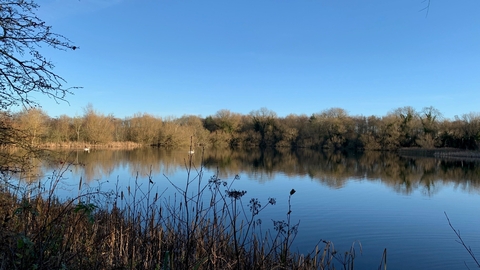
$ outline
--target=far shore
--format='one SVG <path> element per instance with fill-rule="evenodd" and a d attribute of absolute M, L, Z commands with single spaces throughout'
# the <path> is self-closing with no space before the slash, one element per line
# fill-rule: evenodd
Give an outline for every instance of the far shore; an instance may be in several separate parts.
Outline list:
<path fill-rule="evenodd" d="M 93 144 L 77 142 L 66 142 L 64 143 L 47 143 L 39 145 L 40 148 L 49 149 L 65 149 L 82 150 L 86 150 L 86 151 L 94 149 L 133 149 L 138 148 L 146 146 L 140 143 L 130 142 L 112 142 L 100 144 Z"/>

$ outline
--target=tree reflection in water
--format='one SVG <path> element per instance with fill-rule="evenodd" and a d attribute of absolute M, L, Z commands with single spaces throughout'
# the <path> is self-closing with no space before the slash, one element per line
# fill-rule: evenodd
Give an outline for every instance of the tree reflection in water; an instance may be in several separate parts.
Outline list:
<path fill-rule="evenodd" d="M 379 181 L 399 193 L 408 195 L 417 190 L 428 196 L 434 195 L 437 191 L 438 184 L 444 184 L 453 183 L 456 188 L 477 192 L 480 185 L 480 160 L 451 160 L 428 157 L 407 157 L 388 152 L 371 152 L 357 153 L 325 152 L 302 149 L 294 151 L 283 149 L 205 149 L 202 154 L 201 149 L 197 149 L 193 155 L 194 162 L 198 167 L 203 159 L 204 168 L 214 171 L 218 169 L 220 177 L 231 178 L 242 173 L 259 182 L 273 181 L 278 173 L 291 177 L 307 176 L 311 179 L 332 188 L 342 188 L 350 179 L 358 179 L 368 181 Z M 110 177 L 113 172 L 120 168 L 127 171 L 133 176 L 138 174 L 142 176 L 153 175 L 170 175 L 184 169 L 187 155 L 181 150 L 169 150 L 154 148 L 141 148 L 130 150 L 95 150 L 90 152 L 78 151 L 63 151 L 49 152 L 47 161 L 41 162 L 37 160 L 31 162 L 42 167 L 35 166 L 34 170 L 24 173 L 22 178 L 30 182 L 42 179 L 44 173 L 57 169 L 59 164 L 66 163 L 71 163 L 70 171 L 77 175 L 82 175 L 84 181 L 100 180 Z"/>

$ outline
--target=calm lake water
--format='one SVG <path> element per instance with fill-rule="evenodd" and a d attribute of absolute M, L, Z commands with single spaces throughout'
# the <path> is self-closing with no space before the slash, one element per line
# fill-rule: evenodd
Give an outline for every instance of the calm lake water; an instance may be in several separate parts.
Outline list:
<path fill-rule="evenodd" d="M 357 255 L 355 263 L 356 269 L 378 269 L 384 249 L 388 252 L 388 269 L 466 269 L 465 264 L 474 269 L 473 260 L 459 243 L 445 216 L 445 211 L 457 230 L 480 259 L 480 163 L 476 161 L 445 160 L 422 157 L 403 157 L 392 154 L 371 153 L 358 155 L 328 154 L 311 151 L 286 152 L 253 150 L 246 151 L 205 150 L 202 157 L 201 149 L 194 149 L 193 162 L 197 168 L 204 165 L 204 178 L 208 179 L 218 171 L 221 179 L 231 181 L 237 174 L 241 178 L 233 184 L 235 189 L 248 191 L 243 200 L 246 205 L 251 198 L 258 198 L 264 206 L 270 197 L 276 198 L 277 204 L 266 208 L 260 215 L 264 224 L 271 226 L 271 220 L 285 220 L 288 209 L 288 196 L 291 188 L 297 191 L 292 197 L 292 222 L 300 221 L 298 236 L 293 245 L 294 249 L 304 253 L 310 253 L 320 239 L 332 241 L 338 251 L 347 251 L 354 242 Z M 188 158 L 188 150 L 177 150 L 149 149 L 129 150 L 95 150 L 88 153 L 81 151 L 52 154 L 59 163 L 43 163 L 32 181 L 48 177 L 65 160 L 75 163 L 63 175 L 67 188 L 60 190 L 60 196 L 74 197 L 80 178 L 93 186 L 101 183 L 103 189 L 115 189 L 117 184 L 122 188 L 133 186 L 135 182 L 148 183 L 150 174 L 156 191 L 168 196 L 174 190 L 168 180 L 180 186 L 185 183 L 186 176 L 185 163 Z"/>

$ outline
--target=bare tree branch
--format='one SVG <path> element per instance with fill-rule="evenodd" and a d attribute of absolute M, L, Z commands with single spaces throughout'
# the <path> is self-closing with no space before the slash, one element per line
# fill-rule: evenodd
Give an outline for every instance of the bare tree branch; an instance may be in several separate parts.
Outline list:
<path fill-rule="evenodd" d="M 48 96 L 57 101 L 62 100 L 66 102 L 65 98 L 75 87 L 66 88 L 63 84 L 67 82 L 60 76 L 53 72 L 54 65 L 41 54 L 39 50 L 45 46 L 60 50 L 77 50 L 77 46 L 72 45 L 70 40 L 61 35 L 51 32 L 51 26 L 48 26 L 34 14 L 39 6 L 31 0 L 0 0 L 0 99 L 0 109 L 7 110 L 11 107 L 20 105 L 26 108 L 39 106 L 31 97 L 31 93 L 40 93 Z"/>
<path fill-rule="evenodd" d="M 420 10 L 420 12 L 425 11 L 426 11 L 426 17 L 428 17 L 430 6 L 430 1 L 432 0 L 423 0 L 422 3 L 426 3 L 426 6 Z"/>
<path fill-rule="evenodd" d="M 467 251 L 469 254 L 473 259 L 478 267 L 480 268 L 480 264 L 472 250 L 471 247 L 467 246 L 460 234 L 460 231 L 455 229 L 451 223 L 451 222 L 446 212 L 444 212 L 450 227 L 454 232 L 456 235 L 458 239 L 457 242 L 461 244 Z"/>

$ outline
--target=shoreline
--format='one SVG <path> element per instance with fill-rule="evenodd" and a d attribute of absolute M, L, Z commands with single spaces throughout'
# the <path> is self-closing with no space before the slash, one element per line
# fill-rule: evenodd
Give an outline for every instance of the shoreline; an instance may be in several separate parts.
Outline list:
<path fill-rule="evenodd" d="M 70 142 L 66 143 L 46 143 L 38 145 L 39 148 L 44 149 L 69 149 L 78 150 L 91 149 L 89 150 L 96 149 L 133 149 L 138 148 L 145 147 L 145 145 L 139 143 L 131 142 L 113 142 L 101 144 L 77 143 L 79 142 Z"/>

